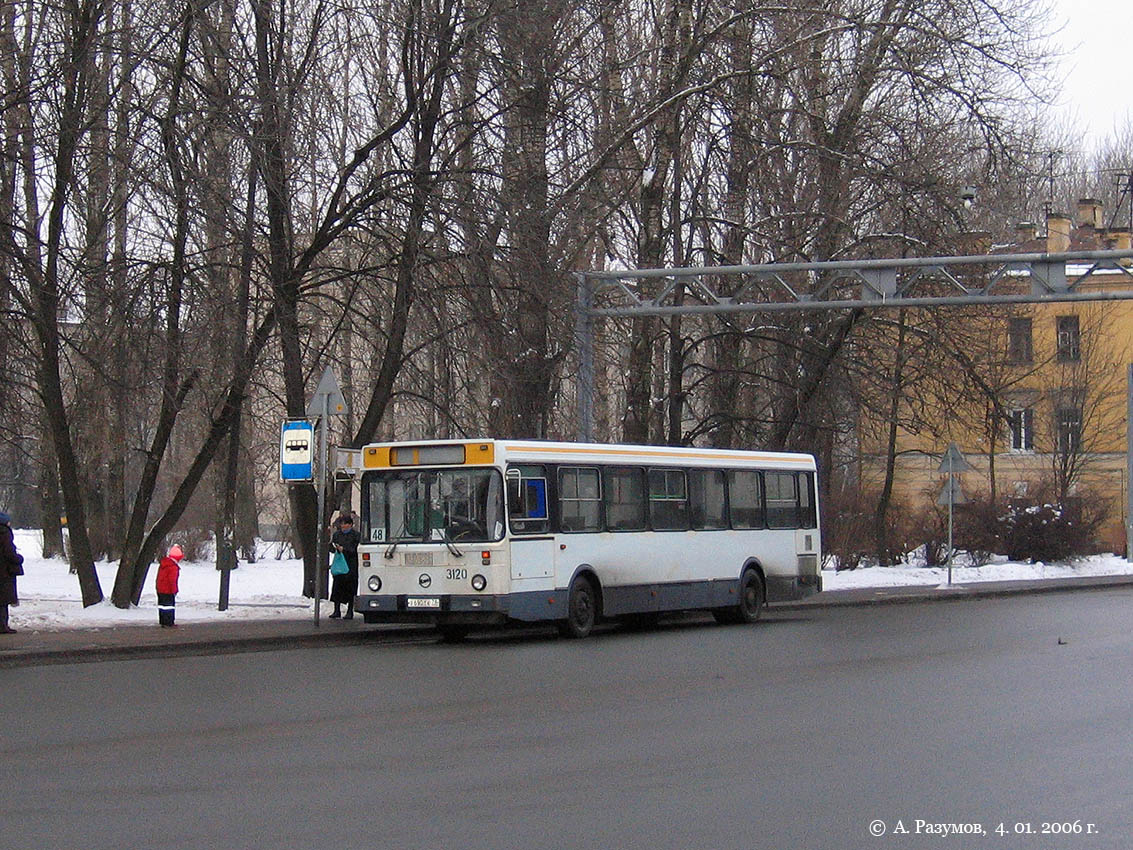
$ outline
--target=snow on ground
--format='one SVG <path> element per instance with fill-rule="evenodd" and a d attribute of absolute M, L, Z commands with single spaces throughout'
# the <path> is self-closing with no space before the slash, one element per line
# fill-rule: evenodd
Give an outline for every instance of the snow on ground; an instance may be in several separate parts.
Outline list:
<path fill-rule="evenodd" d="M 1041 562 L 1030 564 L 1011 562 L 1002 557 L 987 565 L 976 567 L 953 565 L 951 583 L 959 585 L 991 581 L 1016 581 L 1133 574 L 1133 564 L 1116 555 L 1105 554 L 1085 557 L 1069 563 L 1045 564 Z M 937 586 L 947 583 L 948 571 L 946 567 L 929 567 L 908 565 L 890 567 L 870 567 L 838 572 L 826 569 L 823 573 L 823 590 L 843 590 L 876 587 L 911 586 Z"/>
<path fill-rule="evenodd" d="M 217 611 L 220 575 L 212 562 L 182 562 L 176 616 L 178 623 L 259 619 L 302 619 L 313 616 L 312 601 L 302 597 L 302 562 L 297 559 L 280 559 L 265 546 L 265 555 L 252 564 L 243 561 L 231 575 L 228 611 Z M 18 629 L 53 631 L 74 628 L 97 628 L 125 625 L 157 625 L 155 590 L 156 565 L 151 566 L 139 605 L 122 611 L 108 601 L 83 609 L 78 582 L 63 559 L 42 559 L 40 533 L 35 530 L 15 530 L 16 546 L 24 558 L 25 575 L 19 579 L 20 606 L 10 610 L 12 625 Z M 952 584 L 1128 574 L 1133 574 L 1133 564 L 1115 555 L 1096 555 L 1065 564 L 1018 564 L 1001 559 L 982 567 L 953 566 Z M 843 572 L 823 571 L 824 590 L 834 590 L 911 585 L 937 586 L 948 580 L 946 568 L 906 565 L 891 567 L 872 567 Z M 96 565 L 104 595 L 109 599 L 118 565 L 101 562 Z M 324 614 L 331 607 L 324 602 Z"/>
<path fill-rule="evenodd" d="M 24 559 L 24 575 L 18 579 L 19 606 L 10 610 L 12 627 L 23 630 L 56 630 L 72 628 L 95 628 L 124 625 L 157 625 L 156 594 L 154 588 L 157 566 L 151 565 L 138 606 L 123 610 L 109 603 L 118 563 L 99 562 L 95 565 L 106 602 L 83 609 L 78 581 L 63 559 L 45 559 L 41 557 L 41 536 L 38 530 L 15 530 L 16 547 Z M 300 619 L 313 616 L 312 600 L 302 597 L 302 562 L 297 559 L 275 560 L 268 556 L 252 564 L 242 561 L 231 574 L 228 611 L 218 612 L 220 574 L 213 563 L 182 561 L 176 603 L 176 619 L 179 624 L 209 620 Z"/>

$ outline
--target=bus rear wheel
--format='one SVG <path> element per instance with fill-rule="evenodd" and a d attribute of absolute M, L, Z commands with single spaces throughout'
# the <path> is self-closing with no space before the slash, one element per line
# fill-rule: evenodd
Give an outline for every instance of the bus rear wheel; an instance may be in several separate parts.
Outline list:
<path fill-rule="evenodd" d="M 596 590 L 592 582 L 584 576 L 578 576 L 573 580 L 569 591 L 567 609 L 567 618 L 558 625 L 561 636 L 577 639 L 586 638 L 590 633 L 597 620 L 599 603 Z"/>
<path fill-rule="evenodd" d="M 755 623 L 760 617 L 765 600 L 765 592 L 762 580 L 757 572 L 753 569 L 748 569 L 741 578 L 739 589 L 739 601 L 735 606 L 714 610 L 713 615 L 718 623 L 728 625 L 732 624 Z"/>

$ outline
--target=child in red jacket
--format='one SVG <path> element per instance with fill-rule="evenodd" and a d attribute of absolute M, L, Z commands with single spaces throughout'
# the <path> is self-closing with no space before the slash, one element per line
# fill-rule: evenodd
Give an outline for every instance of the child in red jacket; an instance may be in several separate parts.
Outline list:
<path fill-rule="evenodd" d="M 158 603 L 159 622 L 162 627 L 174 627 L 175 607 L 175 597 L 178 591 L 179 562 L 183 557 L 183 552 L 179 545 L 174 544 L 170 549 L 166 557 L 161 560 L 156 579 L 156 588 Z"/>

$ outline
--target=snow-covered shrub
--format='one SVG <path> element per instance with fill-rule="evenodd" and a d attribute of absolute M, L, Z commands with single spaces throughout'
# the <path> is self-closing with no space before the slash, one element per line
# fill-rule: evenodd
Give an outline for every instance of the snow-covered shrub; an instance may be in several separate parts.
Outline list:
<path fill-rule="evenodd" d="M 1033 500 L 1000 500 L 995 503 L 986 500 L 970 502 L 957 512 L 956 546 L 972 552 L 1004 554 L 1013 561 L 1062 561 L 1096 552 L 1098 532 L 1107 517 L 1107 501 L 1098 498 L 1080 497 L 1061 503 L 1054 499 L 1040 497 Z"/>
<path fill-rule="evenodd" d="M 1068 504 L 1026 504 L 1015 502 L 1009 504 L 1000 521 L 1005 554 L 1012 560 L 1045 561 L 1061 561 L 1095 552 L 1097 532 L 1105 517 L 1104 512 L 1087 511 L 1081 501 L 1076 500 Z"/>

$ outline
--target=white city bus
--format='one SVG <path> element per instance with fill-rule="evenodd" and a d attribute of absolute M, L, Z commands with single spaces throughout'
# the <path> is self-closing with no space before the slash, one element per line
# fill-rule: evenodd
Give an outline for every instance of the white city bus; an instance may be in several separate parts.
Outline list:
<path fill-rule="evenodd" d="M 765 602 L 800 598 L 821 590 L 819 519 L 815 461 L 811 455 L 697 448 L 585 444 L 487 439 L 373 444 L 362 448 L 360 579 L 356 607 L 367 623 L 414 622 L 435 624 L 447 638 L 461 638 L 472 626 L 553 620 L 565 635 L 584 638 L 601 618 L 646 621 L 670 611 L 709 610 L 722 622 L 755 622 Z"/>

